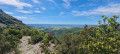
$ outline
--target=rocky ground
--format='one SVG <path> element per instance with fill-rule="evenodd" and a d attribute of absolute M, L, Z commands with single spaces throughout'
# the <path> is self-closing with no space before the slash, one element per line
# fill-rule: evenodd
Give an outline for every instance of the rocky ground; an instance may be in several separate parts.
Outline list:
<path fill-rule="evenodd" d="M 18 49 L 21 53 L 22 54 L 46 54 L 42 52 L 44 52 L 42 47 L 40 46 L 44 44 L 43 43 L 39 43 L 41 42 L 31 45 L 33 44 L 29 44 L 29 39 L 31 39 L 31 36 L 23 36 L 21 40 L 20 38 L 21 43 L 19 44 L 17 48 L 18 48 Z M 50 42 L 49 41 L 50 46 L 48 48 L 50 52 L 56 52 L 54 51 L 55 45 L 56 44 L 54 44 Z M 6 53 L 7 54 L 15 54 L 15 51 L 10 52 Z"/>
<path fill-rule="evenodd" d="M 32 38 L 29 36 L 23 36 L 25 37 L 21 37 L 23 38 L 19 40 L 22 42 L 18 45 L 18 49 L 23 53 L 20 54 L 45 54 L 41 52 L 42 48 L 41 49 L 40 44 L 41 44 L 43 43 L 38 43 L 33 45 L 29 44 L 28 43 L 28 39 Z"/>

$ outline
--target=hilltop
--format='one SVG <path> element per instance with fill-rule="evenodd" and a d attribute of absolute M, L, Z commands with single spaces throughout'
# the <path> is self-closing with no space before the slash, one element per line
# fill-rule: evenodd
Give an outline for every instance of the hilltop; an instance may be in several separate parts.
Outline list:
<path fill-rule="evenodd" d="M 12 26 L 23 27 L 27 26 L 23 23 L 21 23 L 23 22 L 19 20 L 14 17 L 7 14 L 3 11 L 0 9 L 0 26 L 5 26 L 3 27 L 7 26 L 11 26 L 10 27 Z"/>

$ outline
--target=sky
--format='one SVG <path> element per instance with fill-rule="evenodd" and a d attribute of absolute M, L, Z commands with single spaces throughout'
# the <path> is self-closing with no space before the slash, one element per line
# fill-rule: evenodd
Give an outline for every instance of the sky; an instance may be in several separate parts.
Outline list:
<path fill-rule="evenodd" d="M 92 24 L 97 24 L 98 20 L 102 20 L 102 17 L 100 16 L 104 15 L 109 17 L 113 15 L 119 15 L 120 13 L 120 0 L 0 0 L 0 9 L 1 9 L 8 14 L 22 21 L 23 23 L 28 24 L 89 24 L 94 25 Z"/>

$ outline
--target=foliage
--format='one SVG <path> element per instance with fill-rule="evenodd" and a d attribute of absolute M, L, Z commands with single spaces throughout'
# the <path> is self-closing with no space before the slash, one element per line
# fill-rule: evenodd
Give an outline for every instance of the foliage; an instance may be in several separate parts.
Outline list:
<path fill-rule="evenodd" d="M 48 43 L 50 39 L 48 34 L 43 31 L 37 30 L 39 29 L 31 28 L 23 28 L 25 29 L 21 29 L 21 31 L 23 34 L 23 35 L 27 36 L 31 36 L 31 38 L 30 43 L 35 44 L 41 41 L 47 43 Z"/>
<path fill-rule="evenodd" d="M 35 44 L 41 41 L 47 45 L 48 45 L 48 44 L 51 39 L 50 39 L 48 34 L 42 31 L 38 30 L 34 28 L 27 28 L 21 29 L 15 28 L 17 29 L 13 28 L 8 28 L 0 27 L 0 54 L 6 54 L 4 53 L 9 52 L 15 49 L 16 49 L 17 46 L 20 42 L 20 38 L 21 40 L 22 36 L 26 35 L 27 36 L 31 36 L 30 43 Z"/>
<path fill-rule="evenodd" d="M 119 48 L 120 44 L 120 32 L 119 34 L 120 30 L 120 25 L 118 21 L 117 23 L 117 18 L 119 18 L 119 17 L 114 15 L 113 17 L 108 17 L 110 18 L 103 16 L 102 15 L 103 19 L 103 24 L 99 19 L 98 23 L 100 24 L 96 27 L 92 27 L 94 26 L 89 27 L 86 25 L 85 25 L 83 30 L 81 30 L 79 35 L 72 34 L 68 34 L 64 35 L 62 39 L 61 44 L 58 44 L 58 46 L 56 48 L 58 54 L 116 54 L 120 53 L 119 50 L 120 52 L 120 46 Z"/>
<path fill-rule="evenodd" d="M 5 54 L 5 53 L 15 49 L 20 41 L 21 36 L 22 38 L 22 34 L 23 33 L 19 32 L 19 30 L 11 29 L 9 28 L 5 29 L 1 27 L 0 28 L 1 32 L 0 30 L 0 54 Z"/>
<path fill-rule="evenodd" d="M 59 40 L 63 39 L 62 38 L 62 35 L 67 34 L 78 34 L 78 36 L 81 29 L 82 31 L 82 28 L 74 27 L 72 28 L 62 28 L 58 30 L 48 29 L 46 32 L 46 33 L 51 32 L 53 36 L 57 38 Z"/>
<path fill-rule="evenodd" d="M 31 36 L 30 43 L 34 44 L 39 42 L 43 40 L 45 40 L 42 42 L 46 43 L 46 46 L 48 44 L 50 39 L 47 33 L 44 32 L 36 29 L 34 28 L 29 27 L 22 23 L 23 22 L 7 14 L 1 10 L 0 11 L 0 24 L 6 25 L 7 26 L 2 26 L 0 25 L 0 54 L 4 54 L 10 52 L 15 51 L 16 54 L 19 54 L 20 52 L 17 48 L 17 46 L 20 42 L 20 38 L 21 40 L 22 36 Z"/>

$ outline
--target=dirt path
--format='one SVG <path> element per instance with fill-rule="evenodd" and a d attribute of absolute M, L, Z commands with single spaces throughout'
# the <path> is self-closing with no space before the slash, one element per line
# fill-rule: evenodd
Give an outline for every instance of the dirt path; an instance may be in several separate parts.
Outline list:
<path fill-rule="evenodd" d="M 40 44 L 42 44 L 42 43 L 38 43 L 34 45 L 28 44 L 28 39 L 32 38 L 29 36 L 23 36 L 25 37 L 21 37 L 23 38 L 19 40 L 22 42 L 18 45 L 18 49 L 23 53 L 21 54 L 43 54 L 45 53 L 41 53 L 42 48 L 39 47 Z"/>

